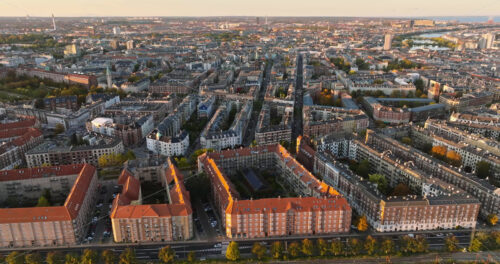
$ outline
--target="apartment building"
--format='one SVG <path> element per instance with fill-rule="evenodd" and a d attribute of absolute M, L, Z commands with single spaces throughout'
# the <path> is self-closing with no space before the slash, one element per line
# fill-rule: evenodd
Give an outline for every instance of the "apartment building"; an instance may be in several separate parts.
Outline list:
<path fill-rule="evenodd" d="M 232 148 L 238 145 L 241 145 L 251 116 L 253 106 L 252 101 L 229 101 L 220 106 L 214 114 L 212 118 L 201 133 L 200 138 L 200 143 L 203 148 L 210 148 L 218 150 L 226 148 Z M 231 111 L 237 111 L 233 116 L 233 120 L 230 120 L 231 116 Z"/>
<path fill-rule="evenodd" d="M 152 115 L 146 115 L 138 118 L 131 118 L 128 116 L 116 116 L 113 118 L 99 117 L 87 122 L 86 125 L 87 131 L 94 132 L 105 135 L 120 138 L 125 146 L 132 146 L 143 142 L 144 138 L 154 129 L 154 123 Z"/>
<path fill-rule="evenodd" d="M 500 189 L 492 185 L 485 180 L 477 178 L 474 174 L 465 172 L 452 167 L 447 164 L 428 155 L 415 148 L 402 144 L 395 140 L 379 133 L 375 133 L 373 130 L 368 130 L 364 144 L 378 150 L 381 153 L 385 151 L 391 153 L 402 162 L 411 162 L 412 166 L 417 169 L 422 171 L 426 176 L 436 178 L 444 182 L 454 185 L 463 190 L 480 201 L 481 205 L 479 213 L 483 218 L 491 214 L 495 214 L 500 215 Z M 360 159 L 362 154 L 357 154 L 358 149 L 362 151 L 368 148 L 359 148 L 360 144 L 353 144 L 351 152 L 353 157 L 359 155 Z M 372 158 L 376 155 L 370 155 Z M 367 151 L 365 155 L 369 155 Z"/>
<path fill-rule="evenodd" d="M 157 164 L 152 166 L 148 163 L 142 163 L 146 166 L 132 167 L 127 166 L 122 172 L 118 180 L 118 184 L 123 186 L 122 192 L 115 198 L 111 212 L 111 218 L 114 240 L 116 242 L 134 242 L 167 241 L 186 240 L 190 239 L 194 236 L 191 204 L 189 194 L 184 185 L 183 180 L 183 176 L 171 161 L 167 159 L 167 163 Z M 143 204 L 139 176 L 145 169 L 159 176 L 155 182 L 162 185 L 165 189 L 169 200 L 168 203 L 156 204 Z"/>
<path fill-rule="evenodd" d="M 255 133 L 255 139 L 258 145 L 267 144 L 279 143 L 282 141 L 291 142 L 292 138 L 291 138 L 293 114 L 293 106 L 286 104 L 269 103 L 265 103 L 262 108 L 257 123 L 257 127 Z"/>
<path fill-rule="evenodd" d="M 350 171 L 347 166 L 336 161 L 334 157 L 326 152 L 318 152 L 315 157 L 315 172 L 320 174 L 326 182 L 335 188 L 348 199 L 351 206 L 361 215 L 365 215 L 370 225 L 378 232 L 431 230 L 440 228 L 447 229 L 453 229 L 459 226 L 467 228 L 475 227 L 480 205 L 478 200 L 465 192 L 448 186 L 432 186 L 443 184 L 439 181 L 428 181 L 423 174 L 409 167 L 401 166 L 392 160 L 386 157 L 385 163 L 380 160 L 378 165 L 370 159 L 371 166 L 385 169 L 377 172 L 389 177 L 389 185 L 393 186 L 397 183 L 413 181 L 409 186 L 422 192 L 422 185 L 443 191 L 438 192 L 415 195 L 395 196 L 386 196 L 379 191 L 376 185 L 364 179 Z M 364 148 L 358 146 L 357 152 L 362 152 Z M 384 155 L 374 151 L 379 157 Z"/>
<path fill-rule="evenodd" d="M 337 233 L 348 232 L 350 227 L 351 213 L 351 208 L 344 198 L 334 189 L 316 178 L 290 155 L 280 144 L 269 145 L 208 153 L 201 155 L 198 159 L 198 168 L 200 172 L 205 172 L 211 180 L 213 200 L 224 224 L 226 236 L 232 238 L 250 238 L 274 236 Z M 243 169 L 252 167 L 273 170 L 279 182 L 291 189 L 302 196 L 293 198 L 269 198 L 253 200 L 241 200 L 238 192 L 229 179 L 229 175 Z"/>
<path fill-rule="evenodd" d="M 106 155 L 114 155 L 124 153 L 124 146 L 122 142 L 119 138 L 110 137 L 101 135 L 90 134 L 82 137 L 82 139 L 88 141 L 89 145 L 69 146 L 64 142 L 46 141 L 36 147 L 25 153 L 27 166 L 31 168 L 49 165 L 53 166 L 83 163 L 88 163 L 98 167 L 99 163 L 99 158 Z"/>
<path fill-rule="evenodd" d="M 10 197 L 20 200 L 38 198 L 45 189 L 50 189 L 53 195 L 68 194 L 64 204 L 60 206 L 40 207 L 10 208 L 0 209 L 0 247 L 61 246 L 68 246 L 77 244 L 84 238 L 93 210 L 98 185 L 97 172 L 94 166 L 88 164 L 62 165 L 60 166 L 0 171 L 0 197 L 2 201 Z"/>
<path fill-rule="evenodd" d="M 0 169 L 12 169 L 16 166 L 23 164 L 25 160 L 24 156 L 26 152 L 43 142 L 43 136 L 42 131 L 38 129 L 38 121 L 33 117 L 29 116 L 27 118 L 10 122 L 6 120 L 8 122 L 0 124 L 0 141 L 2 144 L 0 147 Z"/>
<path fill-rule="evenodd" d="M 317 106 L 304 106 L 303 114 L 304 122 L 303 134 L 310 137 L 319 137 L 333 133 L 346 132 L 361 131 L 367 128 L 369 124 L 369 117 L 360 110 L 349 110 L 341 108 Z"/>

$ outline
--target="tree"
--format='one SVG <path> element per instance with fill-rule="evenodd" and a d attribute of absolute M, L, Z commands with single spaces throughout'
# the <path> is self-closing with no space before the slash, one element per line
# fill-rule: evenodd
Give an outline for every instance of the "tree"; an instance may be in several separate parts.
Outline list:
<path fill-rule="evenodd" d="M 420 78 L 416 80 L 415 80 L 414 84 L 417 90 L 423 91 L 424 87 L 424 81 Z"/>
<path fill-rule="evenodd" d="M 415 242 L 415 246 L 414 248 L 416 253 L 422 253 L 427 252 L 427 251 L 429 247 L 428 243 L 425 237 L 418 235 L 417 235 L 414 240 Z"/>
<path fill-rule="evenodd" d="M 65 128 L 63 124 L 58 123 L 58 125 L 57 123 L 54 129 L 54 133 L 57 134 L 63 133 L 65 130 Z"/>
<path fill-rule="evenodd" d="M 459 241 L 458 240 L 454 235 L 449 235 L 451 236 L 447 236 L 445 240 L 445 247 L 446 251 L 450 252 L 454 252 L 458 251 L 458 245 Z"/>
<path fill-rule="evenodd" d="M 119 260 L 119 264 L 136 264 L 137 262 L 135 251 L 134 249 L 130 248 L 126 248 L 120 255 Z"/>
<path fill-rule="evenodd" d="M 406 184 L 402 183 L 398 183 L 391 193 L 391 196 L 405 196 L 412 193 L 410 188 Z"/>
<path fill-rule="evenodd" d="M 359 218 L 358 222 L 357 227 L 358 230 L 363 232 L 367 230 L 368 229 L 368 225 L 366 216 L 364 215 L 363 215 Z"/>
<path fill-rule="evenodd" d="M 194 251 L 190 251 L 187 256 L 188 263 L 189 262 L 195 262 L 196 260 L 196 253 Z"/>
<path fill-rule="evenodd" d="M 389 255 L 393 253 L 395 247 L 393 239 L 387 238 L 381 243 L 380 250 L 381 252 L 387 255 Z"/>
<path fill-rule="evenodd" d="M 301 249 L 302 253 L 307 256 L 312 256 L 314 252 L 314 246 L 311 240 L 307 239 L 303 239 L 305 240 L 302 240 Z"/>
<path fill-rule="evenodd" d="M 364 248 L 366 252 L 370 255 L 373 255 L 377 250 L 377 240 L 372 237 L 373 236 L 368 235 L 365 240 L 364 244 Z"/>
<path fill-rule="evenodd" d="M 350 254 L 354 256 L 358 255 L 360 253 L 363 246 L 360 240 L 356 238 L 350 238 L 348 242 L 349 250 Z"/>
<path fill-rule="evenodd" d="M 407 235 L 406 235 L 402 237 L 401 236 L 399 246 L 400 244 L 400 250 L 404 251 L 402 252 L 404 253 L 408 253 L 413 252 L 414 240 L 414 239 Z"/>
<path fill-rule="evenodd" d="M 41 196 L 38 200 L 38 202 L 36 206 L 39 207 L 49 207 L 50 205 L 50 204 L 46 197 L 45 196 Z"/>
<path fill-rule="evenodd" d="M 447 152 L 447 148 L 444 146 L 433 146 L 431 150 L 431 152 L 432 156 L 433 156 L 440 159 L 444 159 L 444 156 L 445 158 Z"/>
<path fill-rule="evenodd" d="M 43 261 L 41 255 L 38 253 L 30 253 L 25 256 L 25 264 L 39 264 L 43 263 Z"/>
<path fill-rule="evenodd" d="M 136 159 L 136 155 L 135 154 L 132 150 L 128 150 L 125 154 L 125 156 L 124 156 L 126 160 L 132 160 Z"/>
<path fill-rule="evenodd" d="M 63 264 L 64 262 L 64 257 L 60 252 L 56 251 L 52 251 L 47 253 L 46 260 L 47 264 Z"/>
<path fill-rule="evenodd" d="M 22 264 L 24 263 L 24 259 L 22 254 L 21 254 L 17 251 L 13 251 L 5 258 L 5 262 L 8 264 Z"/>
<path fill-rule="evenodd" d="M 331 242 L 330 250 L 333 255 L 338 256 L 342 254 L 344 254 L 344 246 L 341 240 L 337 239 L 336 239 Z"/>
<path fill-rule="evenodd" d="M 486 179 L 485 178 L 490 176 L 490 167 L 491 167 L 490 163 L 489 163 L 485 161 L 478 161 L 476 165 L 476 176 L 482 179 Z"/>
<path fill-rule="evenodd" d="M 252 248 L 252 253 L 258 260 L 262 260 L 266 253 L 266 248 L 259 243 L 257 242 L 255 242 Z"/>
<path fill-rule="evenodd" d="M 278 241 L 276 241 L 272 243 L 270 250 L 272 258 L 277 259 L 281 258 L 282 254 L 282 253 L 284 250 L 284 248 L 282 242 Z"/>
<path fill-rule="evenodd" d="M 377 188 L 381 193 L 386 194 L 388 186 L 387 185 L 387 181 L 384 175 L 380 174 L 370 174 L 369 177 L 369 181 L 373 183 L 377 184 Z"/>
<path fill-rule="evenodd" d="M 235 261 L 239 259 L 240 258 L 240 254 L 239 247 L 238 243 L 234 241 L 231 241 L 228 246 L 227 249 L 226 254 L 226 258 L 231 261 Z"/>
<path fill-rule="evenodd" d="M 359 163 L 355 172 L 355 173 L 364 178 L 368 178 L 369 172 L 369 165 L 370 165 L 368 160 L 364 159 Z"/>
<path fill-rule="evenodd" d="M 80 260 L 79 256 L 75 253 L 69 253 L 65 255 L 65 264 L 79 264 L 80 262 Z"/>
<path fill-rule="evenodd" d="M 104 250 L 103 252 L 102 250 L 101 257 L 102 261 L 106 264 L 114 264 L 115 262 L 115 258 L 116 258 L 113 251 L 109 250 Z"/>
<path fill-rule="evenodd" d="M 295 242 L 292 242 L 288 247 L 288 251 L 293 258 L 294 256 L 294 258 L 299 256 L 300 252 L 300 248 L 299 243 Z"/>
<path fill-rule="evenodd" d="M 167 245 L 159 250 L 158 257 L 163 263 L 172 263 L 174 262 L 175 254 L 174 250 L 170 247 L 172 246 Z"/>
<path fill-rule="evenodd" d="M 408 137 L 403 137 L 401 141 L 402 141 L 402 143 L 409 145 L 413 144 L 412 143 L 412 139 Z"/>
<path fill-rule="evenodd" d="M 489 214 L 487 217 L 487 221 L 489 225 L 494 226 L 496 225 L 499 219 L 498 220 L 498 215 L 494 214 Z"/>
<path fill-rule="evenodd" d="M 98 253 L 93 250 L 89 249 L 85 249 L 81 257 L 81 263 L 86 264 L 93 264 L 98 262 Z"/>
<path fill-rule="evenodd" d="M 459 166 L 460 166 L 462 162 L 462 157 L 455 151 L 451 150 L 446 153 L 446 158 L 450 164 L 451 164 L 458 167 Z"/>
<path fill-rule="evenodd" d="M 478 238 L 474 238 L 471 242 L 469 246 L 469 251 L 472 252 L 476 252 L 480 251 L 482 247 L 482 243 Z"/>
<path fill-rule="evenodd" d="M 317 248 L 320 256 L 326 256 L 328 254 L 329 250 L 328 244 L 326 243 L 324 239 L 321 238 L 317 240 L 316 245 Z"/>

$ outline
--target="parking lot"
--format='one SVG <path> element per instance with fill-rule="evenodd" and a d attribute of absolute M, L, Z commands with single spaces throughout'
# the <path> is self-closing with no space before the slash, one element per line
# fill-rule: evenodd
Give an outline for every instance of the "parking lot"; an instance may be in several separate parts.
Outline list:
<path fill-rule="evenodd" d="M 95 210 L 94 210 L 91 223 L 87 232 L 87 234 L 83 242 L 86 243 L 93 243 L 97 242 L 104 243 L 112 241 L 112 237 L 111 222 L 109 217 L 113 200 L 116 195 L 122 190 L 119 186 L 114 184 L 114 181 L 106 181 L 101 183 L 98 192 L 98 196 L 96 200 Z"/>

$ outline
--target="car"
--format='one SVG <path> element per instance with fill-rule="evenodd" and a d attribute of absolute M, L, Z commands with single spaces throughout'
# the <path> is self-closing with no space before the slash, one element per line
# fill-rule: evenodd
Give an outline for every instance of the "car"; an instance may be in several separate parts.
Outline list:
<path fill-rule="evenodd" d="M 214 246 L 214 248 L 221 248 L 222 244 L 220 243 L 216 243 Z"/>
<path fill-rule="evenodd" d="M 96 205 L 96 208 L 99 208 L 103 206 L 103 205 L 104 204 L 100 203 Z"/>

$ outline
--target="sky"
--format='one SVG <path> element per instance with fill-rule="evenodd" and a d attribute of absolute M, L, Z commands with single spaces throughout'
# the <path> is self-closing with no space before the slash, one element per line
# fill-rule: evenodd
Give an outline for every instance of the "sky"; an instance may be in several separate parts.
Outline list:
<path fill-rule="evenodd" d="M 390 17 L 446 16 L 500 16 L 500 0 L 0 0 L 0 16 L 49 16 L 53 13 L 56 17 L 69 16 L 267 16 L 357 16 Z"/>

